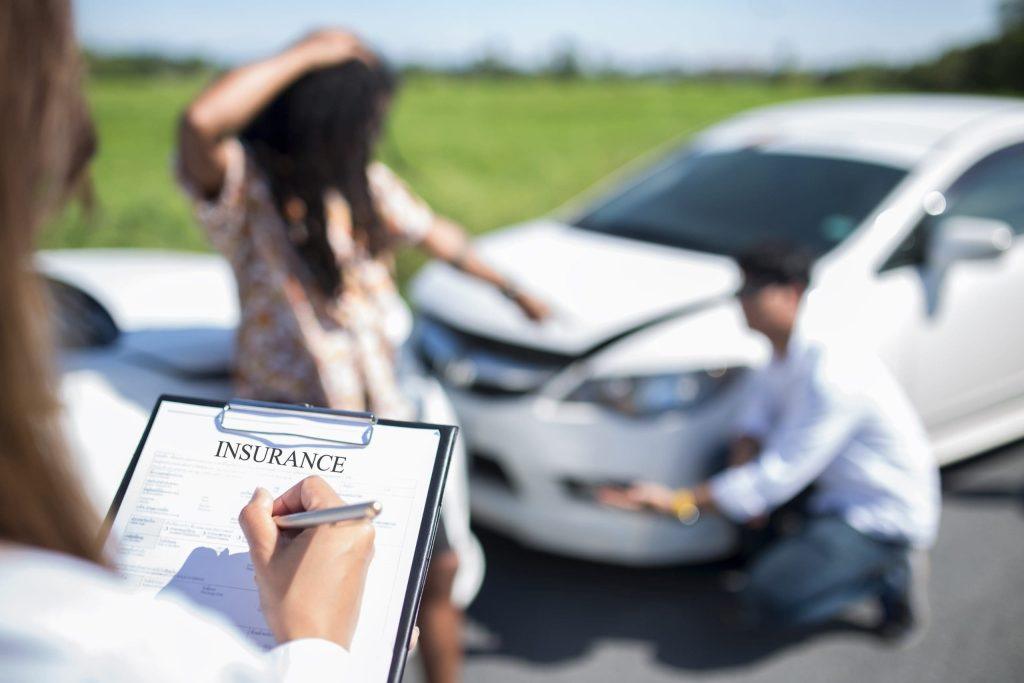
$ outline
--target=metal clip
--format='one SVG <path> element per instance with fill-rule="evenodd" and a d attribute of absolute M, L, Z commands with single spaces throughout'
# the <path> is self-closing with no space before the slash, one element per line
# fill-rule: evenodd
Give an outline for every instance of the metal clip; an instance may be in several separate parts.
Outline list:
<path fill-rule="evenodd" d="M 364 412 L 333 410 L 322 408 L 238 399 L 231 399 L 215 418 L 215 424 L 220 431 L 254 438 L 268 445 L 279 445 L 264 437 L 286 437 L 312 440 L 316 442 L 336 444 L 356 448 L 366 448 L 370 443 L 377 418 L 373 413 Z M 274 430 L 226 425 L 225 420 L 237 417 L 241 420 L 271 417 L 280 417 L 286 420 L 283 430 Z M 344 439 L 321 435 L 325 431 L 330 432 L 332 427 L 353 428 L 363 427 L 357 440 Z M 289 431 L 288 427 L 295 428 L 307 423 L 315 433 L 302 433 L 298 431 Z M 303 444 L 288 444 L 292 446 Z"/>

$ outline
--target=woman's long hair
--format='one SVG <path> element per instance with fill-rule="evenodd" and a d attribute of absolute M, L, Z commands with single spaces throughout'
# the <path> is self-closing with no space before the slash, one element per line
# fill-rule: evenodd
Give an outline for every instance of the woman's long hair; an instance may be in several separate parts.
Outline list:
<path fill-rule="evenodd" d="M 348 203 L 352 218 L 353 236 L 375 255 L 387 247 L 387 237 L 371 198 L 367 170 L 388 102 L 395 88 L 395 80 L 386 67 L 378 63 L 369 65 L 357 59 L 311 72 L 290 85 L 263 109 L 241 134 L 241 138 L 268 179 L 277 208 L 289 229 L 289 236 L 321 291 L 328 296 L 338 295 L 344 286 L 336 257 L 329 243 L 323 197 L 326 190 L 337 189 Z M 301 201 L 303 215 L 297 220 L 289 209 L 289 202 Z"/>
<path fill-rule="evenodd" d="M 81 61 L 73 36 L 71 13 L 66 0 L 5 0 L 0 3 L 0 145 L 0 382 L 0 540 L 54 550 L 102 563 L 98 521 L 75 475 L 61 429 L 61 413 L 51 366 L 53 350 L 49 336 L 47 311 L 41 284 L 31 267 L 35 232 L 43 218 L 66 197 L 91 154 L 93 145 L 92 129 L 80 89 Z"/>

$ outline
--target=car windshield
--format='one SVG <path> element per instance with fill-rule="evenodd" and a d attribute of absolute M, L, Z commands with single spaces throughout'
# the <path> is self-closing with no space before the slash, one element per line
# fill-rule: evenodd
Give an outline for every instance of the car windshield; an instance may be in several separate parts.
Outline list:
<path fill-rule="evenodd" d="M 773 152 L 749 148 L 707 152 L 689 152 L 674 156 L 633 185 L 592 208 L 576 225 L 587 230 L 667 245 L 735 256 L 759 245 L 772 242 L 797 245 L 819 255 L 829 251 L 851 233 L 904 176 L 905 170 L 880 164 L 846 159 Z"/>

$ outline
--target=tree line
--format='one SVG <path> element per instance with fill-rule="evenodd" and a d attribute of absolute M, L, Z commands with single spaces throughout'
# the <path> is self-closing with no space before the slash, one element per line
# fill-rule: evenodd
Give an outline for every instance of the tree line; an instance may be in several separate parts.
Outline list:
<path fill-rule="evenodd" d="M 968 45 L 955 47 L 936 57 L 906 66 L 866 64 L 825 72 L 802 72 L 788 69 L 766 70 L 708 70 L 697 72 L 673 67 L 642 72 L 627 72 L 610 65 L 596 68 L 586 66 L 571 43 L 564 45 L 554 52 L 546 64 L 529 69 L 510 63 L 497 53 L 487 52 L 466 64 L 450 67 L 403 65 L 401 70 L 407 74 L 441 74 L 457 77 L 582 79 L 608 79 L 655 78 L 665 80 L 771 80 L 798 79 L 865 88 L 960 92 L 1024 93 L 1024 0 L 1004 0 L 999 5 L 1000 31 L 995 37 Z M 109 55 L 86 51 L 90 73 L 100 76 L 177 76 L 216 72 L 222 67 L 199 57 L 176 58 L 153 53 Z"/>
<path fill-rule="evenodd" d="M 822 81 L 889 88 L 934 91 L 1024 93 L 1024 0 L 1005 0 L 999 5 L 1000 29 L 998 36 L 972 44 L 949 49 L 936 58 L 900 68 L 871 65 L 864 65 L 824 74 Z"/>

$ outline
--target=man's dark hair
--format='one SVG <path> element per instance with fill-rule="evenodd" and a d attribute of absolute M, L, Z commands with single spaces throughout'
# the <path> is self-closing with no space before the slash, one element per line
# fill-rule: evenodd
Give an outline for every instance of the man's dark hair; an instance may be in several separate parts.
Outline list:
<path fill-rule="evenodd" d="M 814 263 L 814 258 L 809 251 L 801 248 L 782 244 L 768 244 L 746 251 L 736 259 L 744 277 L 744 290 L 772 284 L 791 284 L 805 286 L 809 283 L 811 269 Z"/>

